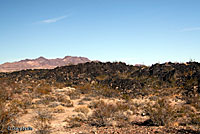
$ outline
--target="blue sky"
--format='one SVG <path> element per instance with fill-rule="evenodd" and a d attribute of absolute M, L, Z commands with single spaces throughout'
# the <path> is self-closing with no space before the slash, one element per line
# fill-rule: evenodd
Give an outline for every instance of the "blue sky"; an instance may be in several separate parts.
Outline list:
<path fill-rule="evenodd" d="M 123 61 L 129 64 L 142 64 L 150 65 L 159 62 L 161 63 L 170 61 L 175 62 L 186 62 L 191 59 L 200 62 L 200 2 L 199 0 L 0 0 L 0 64 L 7 62 L 11 62 L 27 58 L 32 59 L 41 56 L 48 58 L 61 58 L 65 56 L 80 56 L 87 57 L 92 60 L 109 61 Z"/>

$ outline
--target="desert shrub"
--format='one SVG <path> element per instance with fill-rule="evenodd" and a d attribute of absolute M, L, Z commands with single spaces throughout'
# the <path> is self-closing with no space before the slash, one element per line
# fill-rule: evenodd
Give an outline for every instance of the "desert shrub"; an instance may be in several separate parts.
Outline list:
<path fill-rule="evenodd" d="M 92 99 L 88 97 L 85 97 L 81 100 L 84 101 L 91 101 Z"/>
<path fill-rule="evenodd" d="M 46 109 L 42 110 L 44 109 L 40 109 L 36 112 L 36 116 L 34 118 L 34 126 L 36 129 L 35 133 L 38 134 L 47 134 L 51 133 L 50 127 L 51 129 L 50 123 L 51 125 L 52 116 L 49 110 L 48 112 Z"/>
<path fill-rule="evenodd" d="M 127 103 L 120 102 L 116 102 L 116 106 L 119 111 L 128 111 L 126 110 L 131 109 L 131 106 Z"/>
<path fill-rule="evenodd" d="M 89 113 L 89 108 L 85 106 L 80 106 L 82 107 L 77 107 L 73 110 L 76 112 L 80 112 L 86 115 Z"/>
<path fill-rule="evenodd" d="M 118 127 L 128 127 L 130 123 L 129 121 L 129 117 L 126 113 L 125 115 L 125 112 L 121 111 L 117 111 L 119 112 L 116 112 L 114 118 L 115 124 L 112 124 L 112 120 L 111 123 L 108 125 L 114 125 Z"/>
<path fill-rule="evenodd" d="M 194 108 L 190 110 L 188 109 L 190 108 L 187 108 L 189 115 L 190 119 L 191 117 L 191 121 L 190 123 L 191 125 L 195 125 L 199 127 L 200 129 L 200 113 L 199 115 L 200 111 L 200 96 L 198 95 L 197 95 L 193 97 L 186 97 L 186 99 L 185 97 L 186 103 L 192 107 Z"/>
<path fill-rule="evenodd" d="M 62 106 L 69 107 L 73 107 L 74 106 L 72 101 L 69 99 L 64 99 L 60 100 Z"/>
<path fill-rule="evenodd" d="M 188 126 L 190 125 L 199 127 L 200 125 L 200 117 L 197 106 L 196 108 L 195 105 L 195 103 L 188 104 L 170 105 L 170 104 L 167 100 L 163 98 L 164 99 L 157 99 L 159 100 L 155 101 L 155 104 L 151 105 L 147 105 L 146 111 L 149 115 L 154 125 L 161 126 Z"/>
<path fill-rule="evenodd" d="M 176 114 L 175 114 L 178 119 L 178 122 L 177 123 L 182 126 L 186 126 L 194 124 L 196 124 L 194 123 L 198 120 L 195 119 L 199 119 L 196 117 L 198 117 L 195 112 L 195 110 L 193 106 L 189 105 L 185 104 L 187 105 L 178 106 L 180 107 L 176 108 L 177 109 Z"/>
<path fill-rule="evenodd" d="M 109 88 L 104 88 L 102 89 L 101 89 L 100 93 L 101 95 L 109 98 L 118 96 L 118 94 L 117 90 Z"/>
<path fill-rule="evenodd" d="M 190 114 L 191 120 L 190 124 L 193 125 L 199 126 L 197 127 L 200 128 L 200 115 L 195 113 L 192 113 Z"/>
<path fill-rule="evenodd" d="M 50 102 L 58 101 L 57 100 L 56 98 L 52 96 L 47 95 L 43 97 L 42 96 L 41 103 L 42 104 L 48 105 Z"/>
<path fill-rule="evenodd" d="M 50 103 L 48 107 L 53 108 L 54 108 L 60 105 L 60 103 L 58 102 L 54 102 Z"/>
<path fill-rule="evenodd" d="M 88 124 L 99 127 L 107 126 L 112 125 L 113 122 L 117 122 L 116 126 L 122 126 L 126 124 L 127 126 L 128 122 L 128 118 L 127 115 L 124 114 L 124 110 L 125 112 L 128 108 L 128 106 L 123 106 L 123 104 L 112 104 L 106 103 L 103 101 L 95 101 L 89 105 L 91 108 L 95 108 L 92 114 L 89 118 Z"/>
<path fill-rule="evenodd" d="M 68 123 L 65 127 L 65 128 L 69 128 L 80 127 L 83 123 L 87 121 L 87 119 L 84 114 L 76 114 L 78 115 L 74 115 L 72 116 L 67 118 L 65 121 L 69 122 Z"/>
<path fill-rule="evenodd" d="M 100 107 L 100 105 L 104 105 L 106 103 L 102 100 L 98 101 L 93 101 L 87 106 L 92 109 Z"/>
<path fill-rule="evenodd" d="M 64 83 L 60 83 L 56 82 L 52 85 L 56 88 L 61 89 L 65 87 L 65 84 Z"/>
<path fill-rule="evenodd" d="M 60 94 L 58 95 L 57 96 L 57 101 L 59 102 L 63 102 L 64 103 L 68 101 L 69 100 L 70 100 L 69 96 L 64 95 Z"/>
<path fill-rule="evenodd" d="M 72 101 L 71 100 L 67 100 L 66 102 L 61 104 L 62 106 L 69 107 L 73 107 L 74 105 Z"/>
<path fill-rule="evenodd" d="M 78 105 L 84 105 L 85 104 L 82 100 L 78 102 Z"/>
<path fill-rule="evenodd" d="M 19 112 L 19 111 L 15 104 L 11 102 L 9 106 L 5 107 L 5 103 L 0 103 L 0 132 L 4 134 L 6 134 L 10 132 L 11 131 L 7 130 L 8 126 L 15 126 L 15 128 L 18 124 L 16 120 L 17 116 L 17 115 Z"/>
<path fill-rule="evenodd" d="M 0 132 L 4 134 L 6 134 L 10 132 L 11 131 L 7 130 L 8 126 L 15 126 L 16 122 L 16 112 L 12 110 L 14 109 L 12 109 L 6 110 L 4 106 L 3 107 L 1 103 L 0 105 Z"/>
<path fill-rule="evenodd" d="M 122 72 L 124 73 L 118 73 L 118 77 L 125 79 L 130 78 L 131 73 L 127 72 Z"/>
<path fill-rule="evenodd" d="M 52 88 L 49 84 L 45 84 L 44 83 L 40 84 L 37 88 L 36 86 L 35 92 L 36 94 L 43 95 L 49 94 L 52 90 L 51 88 Z"/>
<path fill-rule="evenodd" d="M 86 94 L 90 93 L 90 92 L 92 89 L 92 85 L 89 83 L 87 83 L 83 85 L 79 85 L 75 87 L 81 94 Z"/>
<path fill-rule="evenodd" d="M 119 97 L 119 93 L 121 93 L 117 90 L 104 85 L 98 84 L 96 85 L 95 86 L 95 92 L 99 97 L 99 95 L 109 98 L 115 97 Z"/>
<path fill-rule="evenodd" d="M 121 97 L 122 95 L 122 99 L 126 100 L 127 102 L 131 100 L 132 98 L 133 97 L 129 94 L 122 94 Z"/>
<path fill-rule="evenodd" d="M 166 99 L 160 99 L 156 101 L 155 104 L 151 105 L 152 104 L 148 104 L 147 108 L 146 106 L 146 111 L 147 111 L 154 125 L 161 126 L 169 125 L 169 123 L 173 121 L 175 118 L 176 111 L 175 110 L 169 103 Z"/>
<path fill-rule="evenodd" d="M 75 92 L 72 92 L 68 94 L 70 98 L 70 99 L 75 100 L 76 99 L 80 99 L 80 93 L 77 91 L 73 91 Z"/>
<path fill-rule="evenodd" d="M 64 113 L 65 111 L 65 110 L 62 106 L 58 106 L 52 110 L 54 111 L 52 112 L 57 113 Z"/>
<path fill-rule="evenodd" d="M 108 75 L 100 75 L 95 78 L 98 80 L 104 80 L 108 78 Z"/>
<path fill-rule="evenodd" d="M 17 98 L 19 99 L 16 98 L 12 100 L 12 103 L 19 109 L 26 110 L 24 109 L 30 108 L 32 103 L 30 98 L 23 98 L 21 99 Z"/>
<path fill-rule="evenodd" d="M 69 107 L 73 107 L 73 102 L 71 101 L 69 96 L 63 95 L 58 95 L 57 99 L 59 103 L 60 101 L 61 103 L 61 105 L 64 106 Z"/>
<path fill-rule="evenodd" d="M 112 106 L 114 105 L 107 106 L 109 105 L 105 105 L 101 107 L 100 107 L 93 111 L 93 113 L 90 119 L 90 124 L 98 127 L 102 127 L 107 125 L 108 120 L 115 111 L 116 113 L 116 109 Z"/>
<path fill-rule="evenodd" d="M 8 126 L 17 126 L 18 124 L 16 120 L 17 116 L 19 112 L 19 110 L 16 104 L 12 101 L 7 101 L 8 96 L 9 94 L 8 95 L 6 88 L 5 90 L 1 90 L 5 88 L 1 88 L 0 91 L 0 133 L 4 134 L 11 133 L 9 132 L 11 131 L 7 130 Z"/>
<path fill-rule="evenodd" d="M 31 107 L 32 103 L 31 101 L 33 100 L 29 97 L 25 98 L 23 100 L 23 105 L 24 109 L 27 109 Z"/>

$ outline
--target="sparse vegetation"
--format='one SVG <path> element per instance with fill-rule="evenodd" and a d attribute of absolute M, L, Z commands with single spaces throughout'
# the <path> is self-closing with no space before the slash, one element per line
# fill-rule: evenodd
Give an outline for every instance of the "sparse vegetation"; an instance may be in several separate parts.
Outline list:
<path fill-rule="evenodd" d="M 129 124 L 128 119 L 128 115 L 126 115 L 123 113 L 129 109 L 128 105 L 120 103 L 113 104 L 109 103 L 105 103 L 104 101 L 94 101 L 96 102 L 92 102 L 90 105 L 91 108 L 95 108 L 92 115 L 89 118 L 89 124 L 93 126 L 101 127 L 106 126 L 116 126 L 120 127 L 124 125 L 124 126 Z"/>
<path fill-rule="evenodd" d="M 174 108 L 168 103 L 166 99 L 160 99 L 156 101 L 155 104 L 149 104 L 147 107 L 146 111 L 147 111 L 149 115 L 151 120 L 152 120 L 154 125 L 161 126 L 169 125 L 169 122 L 173 122 L 175 117 L 176 112 Z"/>
<path fill-rule="evenodd" d="M 164 128 L 168 130 L 173 128 L 174 134 L 180 126 L 194 133 L 200 128 L 200 102 L 198 82 L 200 66 L 199 63 L 190 63 L 186 66 L 183 64 L 155 64 L 150 67 L 128 66 L 122 63 L 90 63 L 73 66 L 68 66 L 55 69 L 50 71 L 46 70 L 30 70 L 0 75 L 0 128 L 3 133 L 9 133 L 6 128 L 9 125 L 17 125 L 16 117 L 30 115 L 35 111 L 39 110 L 35 116 L 30 116 L 36 120 L 28 123 L 35 124 L 35 133 L 51 133 L 52 114 L 59 118 L 65 118 L 70 115 L 66 120 L 67 124 L 65 127 L 66 129 L 80 127 L 84 124 L 90 127 L 105 127 L 109 128 L 113 127 L 118 128 L 133 127 L 130 125 L 146 126 L 158 128 Z M 181 133 L 187 130 L 180 130 Z M 65 87 L 70 85 L 72 87 Z"/>
<path fill-rule="evenodd" d="M 34 126 L 37 130 L 34 132 L 37 134 L 47 134 L 51 133 L 51 129 L 50 131 L 51 125 L 52 116 L 49 110 L 48 112 L 46 109 L 40 109 L 36 112 L 36 116 L 34 118 Z"/>
<path fill-rule="evenodd" d="M 18 125 L 16 120 L 17 116 L 17 115 L 19 112 L 19 110 L 15 103 L 13 101 L 7 102 L 8 95 L 9 95 L 6 89 L 5 88 L 1 88 L 0 91 L 0 97 L 1 95 L 0 100 L 0 133 L 6 134 L 12 132 L 7 129 L 9 125 L 10 126 L 16 126 Z M 5 90 L 2 90 L 3 89 Z"/>
<path fill-rule="evenodd" d="M 89 111 L 89 108 L 85 106 L 79 106 L 81 107 L 77 107 L 73 110 L 76 112 L 79 112 L 84 114 L 87 115 Z"/>
<path fill-rule="evenodd" d="M 44 95 L 48 94 L 52 91 L 51 87 L 52 88 L 49 84 L 43 84 L 45 83 L 42 84 L 35 88 L 35 93 L 40 95 Z"/>

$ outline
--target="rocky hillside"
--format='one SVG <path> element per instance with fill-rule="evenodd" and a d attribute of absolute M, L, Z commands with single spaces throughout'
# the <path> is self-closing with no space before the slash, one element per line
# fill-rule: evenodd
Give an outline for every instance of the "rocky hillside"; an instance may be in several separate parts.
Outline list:
<path fill-rule="evenodd" d="M 27 59 L 16 62 L 9 63 L 5 63 L 0 65 L 0 72 L 9 72 L 22 70 L 29 69 L 54 69 L 52 68 L 68 65 L 76 65 L 76 64 L 89 62 L 91 61 L 87 58 L 83 57 L 77 57 L 67 56 L 63 58 L 49 59 L 47 59 L 43 57 L 40 57 L 36 59 Z"/>
<path fill-rule="evenodd" d="M 88 62 L 75 65 L 64 66 L 51 69 L 43 69 L 25 70 L 7 73 L 0 73 L 0 132 L 5 133 L 19 131 L 17 130 L 7 130 L 8 126 L 29 127 L 34 128 L 21 133 L 26 134 L 31 132 L 38 133 L 51 133 L 56 134 L 61 133 L 78 133 L 99 134 L 104 133 L 113 134 L 111 133 L 130 134 L 146 133 L 153 134 L 200 134 L 200 63 L 196 62 L 180 63 L 171 63 L 155 64 L 151 66 L 137 66 L 127 65 L 121 62 L 108 62 L 104 63 L 100 62 Z"/>
<path fill-rule="evenodd" d="M 78 85 L 83 85 L 87 83 L 96 83 L 108 86 L 114 89 L 118 89 L 125 92 L 134 92 L 132 93 L 140 92 L 140 94 L 142 89 L 148 89 L 171 88 L 180 88 L 185 90 L 189 92 L 197 91 L 199 86 L 200 76 L 200 63 L 194 62 L 189 62 L 184 64 L 182 63 L 173 63 L 155 64 L 149 67 L 147 66 L 138 66 L 126 65 L 125 63 L 117 62 L 113 63 L 107 62 L 108 63 L 96 62 L 87 63 L 60 67 L 53 69 L 47 70 L 43 69 L 37 70 L 29 70 L 10 73 L 1 73 L 0 77 L 5 77 L 17 82 L 28 82 L 33 80 L 35 81 L 40 80 L 44 80 L 48 83 L 52 84 L 57 82 L 62 83 L 69 86 Z"/>

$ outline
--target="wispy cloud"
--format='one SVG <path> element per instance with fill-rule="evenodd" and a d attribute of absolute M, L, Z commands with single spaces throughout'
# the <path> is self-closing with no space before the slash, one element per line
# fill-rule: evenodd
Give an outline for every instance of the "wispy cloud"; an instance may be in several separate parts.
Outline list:
<path fill-rule="evenodd" d="M 196 31 L 200 31 L 200 27 L 193 27 L 189 28 L 185 28 L 181 30 L 181 32 L 185 32 Z"/>
<path fill-rule="evenodd" d="M 47 19 L 45 20 L 40 21 L 40 23 L 54 23 L 64 19 L 68 17 L 69 16 L 59 16 L 61 17 Z"/>

